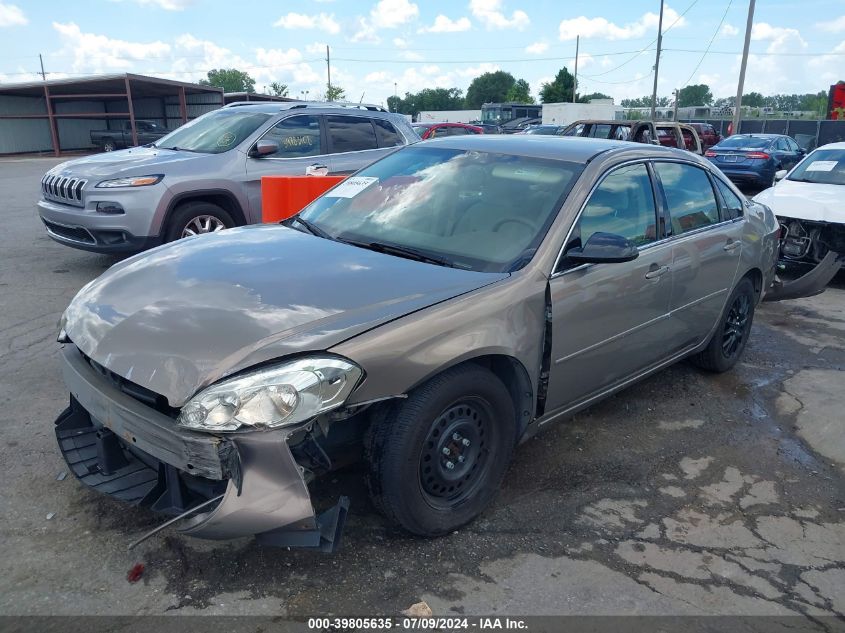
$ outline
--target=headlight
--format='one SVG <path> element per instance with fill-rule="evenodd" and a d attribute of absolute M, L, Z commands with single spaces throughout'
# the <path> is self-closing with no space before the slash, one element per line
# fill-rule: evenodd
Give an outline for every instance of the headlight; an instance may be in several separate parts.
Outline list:
<path fill-rule="evenodd" d="M 160 174 L 158 175 L 151 175 L 136 177 L 131 177 L 107 180 L 99 182 L 96 186 L 96 188 L 135 187 L 152 185 L 156 184 L 162 180 L 164 176 Z"/>
<path fill-rule="evenodd" d="M 178 417 L 180 426 L 203 431 L 233 431 L 246 427 L 276 428 L 303 422 L 319 414 L 341 406 L 359 381 L 363 371 L 356 365 L 343 359 L 322 356 L 304 358 L 259 370 L 217 383 L 200 392 L 183 407 Z"/>

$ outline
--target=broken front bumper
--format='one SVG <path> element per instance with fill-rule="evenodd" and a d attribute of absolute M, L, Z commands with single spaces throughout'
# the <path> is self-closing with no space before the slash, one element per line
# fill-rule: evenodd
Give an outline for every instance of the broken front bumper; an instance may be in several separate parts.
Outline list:
<path fill-rule="evenodd" d="M 842 259 L 837 252 L 829 251 L 824 258 L 811 270 L 799 278 L 785 282 L 777 278 L 764 296 L 763 301 L 776 301 L 813 296 L 822 293 L 828 284 L 838 272 L 842 265 Z"/>
<path fill-rule="evenodd" d="M 173 418 L 132 397 L 132 385 L 110 377 L 107 371 L 93 364 L 73 345 L 64 345 L 62 351 L 63 378 L 71 394 L 71 405 L 56 420 L 56 434 L 61 452 L 73 474 L 85 484 L 128 503 L 171 514 L 186 514 L 179 531 L 201 538 L 224 539 L 253 535 L 269 545 L 311 547 L 332 551 L 338 545 L 349 502 L 342 498 L 336 507 L 317 517 L 302 472 L 287 443 L 296 429 L 234 434 L 221 437 L 180 429 Z M 208 501 L 222 494 L 222 500 L 215 505 Z M 212 509 L 198 513 L 191 509 L 200 506 Z"/>

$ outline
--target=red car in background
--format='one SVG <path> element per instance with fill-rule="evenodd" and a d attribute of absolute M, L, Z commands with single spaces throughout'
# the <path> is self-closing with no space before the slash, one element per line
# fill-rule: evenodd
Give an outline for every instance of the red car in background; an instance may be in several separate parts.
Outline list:
<path fill-rule="evenodd" d="M 456 136 L 474 134 L 484 134 L 483 128 L 477 126 L 461 123 L 413 123 L 412 126 L 415 132 L 424 140 L 431 138 L 438 138 L 448 136 Z"/>
<path fill-rule="evenodd" d="M 685 124 L 695 129 L 698 134 L 703 149 L 706 150 L 718 143 L 723 139 L 719 131 L 715 129 L 713 125 L 705 123 L 687 123 Z"/>

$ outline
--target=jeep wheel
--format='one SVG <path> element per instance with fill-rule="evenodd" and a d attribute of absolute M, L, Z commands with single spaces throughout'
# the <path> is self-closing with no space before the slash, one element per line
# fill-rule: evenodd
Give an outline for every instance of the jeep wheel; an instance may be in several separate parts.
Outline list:
<path fill-rule="evenodd" d="M 219 206 L 208 202 L 197 201 L 195 202 L 188 202 L 178 207 L 169 221 L 165 237 L 165 242 L 171 242 L 186 237 L 219 231 L 223 229 L 233 227 L 235 224 L 230 214 Z"/>
<path fill-rule="evenodd" d="M 756 294 L 751 281 L 747 278 L 743 278 L 736 287 L 728 300 L 725 311 L 713 336 L 707 347 L 701 352 L 690 359 L 694 364 L 706 370 L 714 372 L 724 372 L 732 368 L 740 358 L 748 340 L 753 320 L 756 298 Z"/>
<path fill-rule="evenodd" d="M 103 143 L 102 150 L 102 151 L 106 152 L 110 152 L 115 150 L 116 148 L 115 143 L 111 140 L 107 140 Z"/>
<path fill-rule="evenodd" d="M 369 430 L 365 445 L 370 495 L 377 508 L 392 522 L 417 535 L 434 536 L 445 534 L 471 521 L 489 505 L 501 484 L 516 442 L 516 415 L 508 390 L 498 377 L 480 366 L 466 365 L 443 373 L 415 390 L 388 414 L 374 421 Z"/>

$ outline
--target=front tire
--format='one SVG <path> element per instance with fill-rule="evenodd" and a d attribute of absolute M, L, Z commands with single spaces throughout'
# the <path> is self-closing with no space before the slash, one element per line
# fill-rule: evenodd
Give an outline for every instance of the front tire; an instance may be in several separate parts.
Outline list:
<path fill-rule="evenodd" d="M 516 442 L 516 417 L 513 403 L 506 387 L 498 377 L 480 366 L 469 364 L 446 371 L 413 391 L 408 398 L 372 422 L 365 442 L 368 486 L 373 503 L 388 520 L 417 535 L 430 537 L 442 535 L 461 527 L 475 518 L 490 504 L 502 482 Z"/>
<path fill-rule="evenodd" d="M 715 332 L 708 345 L 703 351 L 691 357 L 691 361 L 697 366 L 708 371 L 720 373 L 730 370 L 737 362 L 741 356 L 747 343 L 753 320 L 755 306 L 757 297 L 751 280 L 745 276 L 737 285 L 727 302 L 726 307 Z"/>
<path fill-rule="evenodd" d="M 104 152 L 111 152 L 115 150 L 116 146 L 114 142 L 110 140 L 108 140 L 103 143 L 102 150 Z"/>
<path fill-rule="evenodd" d="M 165 242 L 171 242 L 186 237 L 202 234 L 215 232 L 235 226 L 234 221 L 229 213 L 219 206 L 212 203 L 201 201 L 185 202 L 177 208 L 169 220 L 165 235 Z"/>

